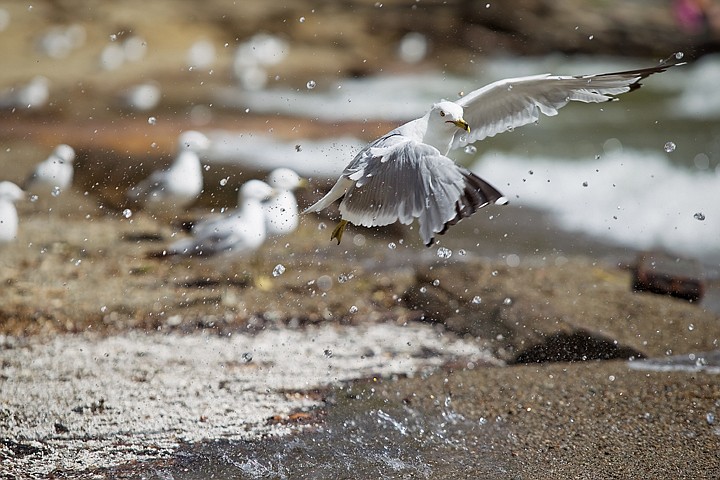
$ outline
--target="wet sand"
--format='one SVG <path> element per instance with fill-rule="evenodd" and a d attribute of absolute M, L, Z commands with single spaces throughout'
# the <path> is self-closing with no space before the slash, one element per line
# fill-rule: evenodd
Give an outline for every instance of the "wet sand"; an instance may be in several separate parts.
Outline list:
<path fill-rule="evenodd" d="M 330 469 L 345 454 L 360 463 L 358 472 L 377 475 L 372 434 L 360 435 L 360 442 L 343 448 L 349 420 L 376 425 L 379 408 L 399 424 L 383 419 L 396 449 L 390 458 L 410 463 L 398 469 L 432 479 L 475 471 L 526 479 L 541 471 L 549 477 L 657 476 L 666 471 L 703 475 L 713 471 L 720 434 L 710 418 L 719 414 L 718 376 L 710 373 L 662 373 L 631 370 L 623 360 L 497 367 L 558 334 L 579 335 L 589 341 L 548 346 L 598 358 L 659 357 L 717 349 L 720 319 L 700 306 L 667 297 L 631 292 L 628 269 L 577 255 L 524 256 L 521 265 L 510 267 L 503 258 L 485 258 L 482 244 L 444 259 L 417 245 L 414 231 L 352 229 L 341 247 L 328 242 L 330 219 L 305 217 L 296 235 L 263 247 L 258 258 L 206 263 L 189 260 L 173 262 L 145 258 L 179 233 L 139 211 L 128 219 L 117 212 L 102 212 L 84 195 L 72 193 L 53 204 L 53 212 L 35 211 L 40 202 L 24 204 L 21 238 L 3 250 L 2 363 L 2 459 L 10 478 L 140 478 L 167 478 L 156 472 L 168 471 L 176 478 L 202 478 L 211 465 L 219 477 L 237 473 L 236 463 L 252 458 L 277 466 L 279 459 L 262 459 L 288 442 L 299 442 L 297 461 L 285 457 L 282 465 L 301 479 L 305 468 Z M 408 413 L 408 422 L 454 434 L 452 443 L 423 442 L 395 431 Z M 258 350 L 248 363 L 243 356 L 262 343 L 274 353 L 264 361 Z M 370 376 L 371 381 L 337 387 L 337 382 Z M 460 438 L 475 438 L 472 449 L 458 449 Z M 321 331 L 337 332 L 334 340 L 318 341 Z M 271 270 L 281 262 L 286 272 L 275 278 Z M 446 364 L 432 376 L 416 372 Z M 265 368 L 281 375 L 276 382 L 268 379 Z M 437 460 L 448 450 L 455 463 Z M 307 344 L 307 348 L 294 355 L 289 347 Z M 144 241 L 148 233 L 158 234 L 160 241 Z M 316 358 L 314 367 L 295 359 Z M 331 366 L 335 358 L 346 362 L 346 367 Z M 349 388 L 356 402 L 343 401 Z M 349 347 L 343 336 L 361 342 Z M 318 453 L 324 443 L 338 446 Z M 242 478 L 257 478 L 249 469 Z M 319 367 L 325 376 L 311 373 Z"/>

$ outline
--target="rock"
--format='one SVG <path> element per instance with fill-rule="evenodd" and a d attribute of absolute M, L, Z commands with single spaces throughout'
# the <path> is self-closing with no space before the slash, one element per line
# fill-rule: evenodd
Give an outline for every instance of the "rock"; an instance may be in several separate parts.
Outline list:
<path fill-rule="evenodd" d="M 592 333 L 579 330 L 570 334 L 562 332 L 556 333 L 550 336 L 544 341 L 520 352 L 512 363 L 520 364 L 550 362 L 565 362 L 595 360 L 624 359 L 635 359 L 644 357 L 642 353 L 632 348 L 619 346 L 610 339 L 600 337 Z"/>
<path fill-rule="evenodd" d="M 450 262 L 418 268 L 413 286 L 407 288 L 402 298 L 405 307 L 414 312 L 414 318 L 443 325 L 449 331 L 478 338 L 506 362 L 563 361 L 604 358 L 625 358 L 647 356 L 662 356 L 671 351 L 676 354 L 712 350 L 720 332 L 720 323 L 715 315 L 706 310 L 666 296 L 638 295 L 627 288 L 631 273 L 616 267 L 603 266 L 580 259 L 574 259 L 561 266 L 555 265 L 552 260 L 543 265 L 512 267 L 472 259 L 465 262 Z"/>
<path fill-rule="evenodd" d="M 638 256 L 636 264 L 633 268 L 632 289 L 639 292 L 645 291 L 658 294 L 671 296 L 687 300 L 691 302 L 697 302 L 702 299 L 705 289 L 705 284 L 701 276 L 701 270 L 697 261 L 674 257 L 661 253 L 642 253 Z"/>

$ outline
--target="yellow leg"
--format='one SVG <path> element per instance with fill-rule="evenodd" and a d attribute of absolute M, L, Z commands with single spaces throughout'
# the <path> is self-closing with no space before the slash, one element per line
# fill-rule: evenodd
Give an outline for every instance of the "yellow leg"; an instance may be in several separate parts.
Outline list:
<path fill-rule="evenodd" d="M 333 231 L 331 236 L 331 240 L 336 239 L 337 239 L 338 246 L 340 244 L 343 233 L 348 222 L 347 220 L 340 220 L 340 221 Z"/>

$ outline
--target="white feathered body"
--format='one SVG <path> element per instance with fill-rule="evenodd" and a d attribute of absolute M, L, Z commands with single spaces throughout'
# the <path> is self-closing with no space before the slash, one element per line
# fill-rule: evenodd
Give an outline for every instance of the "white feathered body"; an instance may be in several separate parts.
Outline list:
<path fill-rule="evenodd" d="M 265 213 L 261 202 L 271 196 L 273 191 L 270 186 L 258 180 L 250 180 L 241 189 L 243 195 L 241 204 L 238 209 L 222 217 L 204 222 L 194 227 L 192 231 L 193 237 L 180 240 L 171 245 L 168 250 L 168 254 L 190 256 L 203 256 L 207 257 L 222 254 L 242 255 L 257 250 L 264 242 L 267 235 Z"/>
<path fill-rule="evenodd" d="M 0 243 L 6 243 L 14 241 L 17 236 L 19 220 L 16 208 L 13 202 L 5 199 L 0 199 Z"/>
<path fill-rule="evenodd" d="M 16 208 L 14 202 L 21 200 L 24 196 L 24 192 L 18 186 L 11 182 L 3 181 L 0 184 L 0 243 L 7 243 L 15 240 L 18 232 L 19 220 Z"/>
<path fill-rule="evenodd" d="M 37 165 L 34 171 L 26 180 L 23 185 L 24 190 L 34 193 L 52 193 L 56 195 L 61 192 L 67 190 L 72 184 L 74 173 L 73 163 L 75 156 L 75 152 L 73 148 L 67 145 L 63 144 L 58 146 L 46 160 Z"/>

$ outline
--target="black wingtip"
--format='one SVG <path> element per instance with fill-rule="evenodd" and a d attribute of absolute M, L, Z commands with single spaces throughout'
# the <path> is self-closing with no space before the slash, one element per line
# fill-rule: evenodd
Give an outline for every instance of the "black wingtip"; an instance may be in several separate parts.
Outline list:
<path fill-rule="evenodd" d="M 490 204 L 500 205 L 504 205 L 508 203 L 508 199 L 500 191 L 478 176 L 467 170 L 462 169 L 465 181 L 465 187 L 462 195 L 457 201 L 455 205 L 456 215 L 450 220 L 443 225 L 443 229 L 437 233 L 441 235 L 445 233 L 450 227 L 458 223 L 459 221 L 472 215 L 480 209 Z M 434 238 L 431 238 L 426 245 L 428 248 L 434 244 Z"/>

